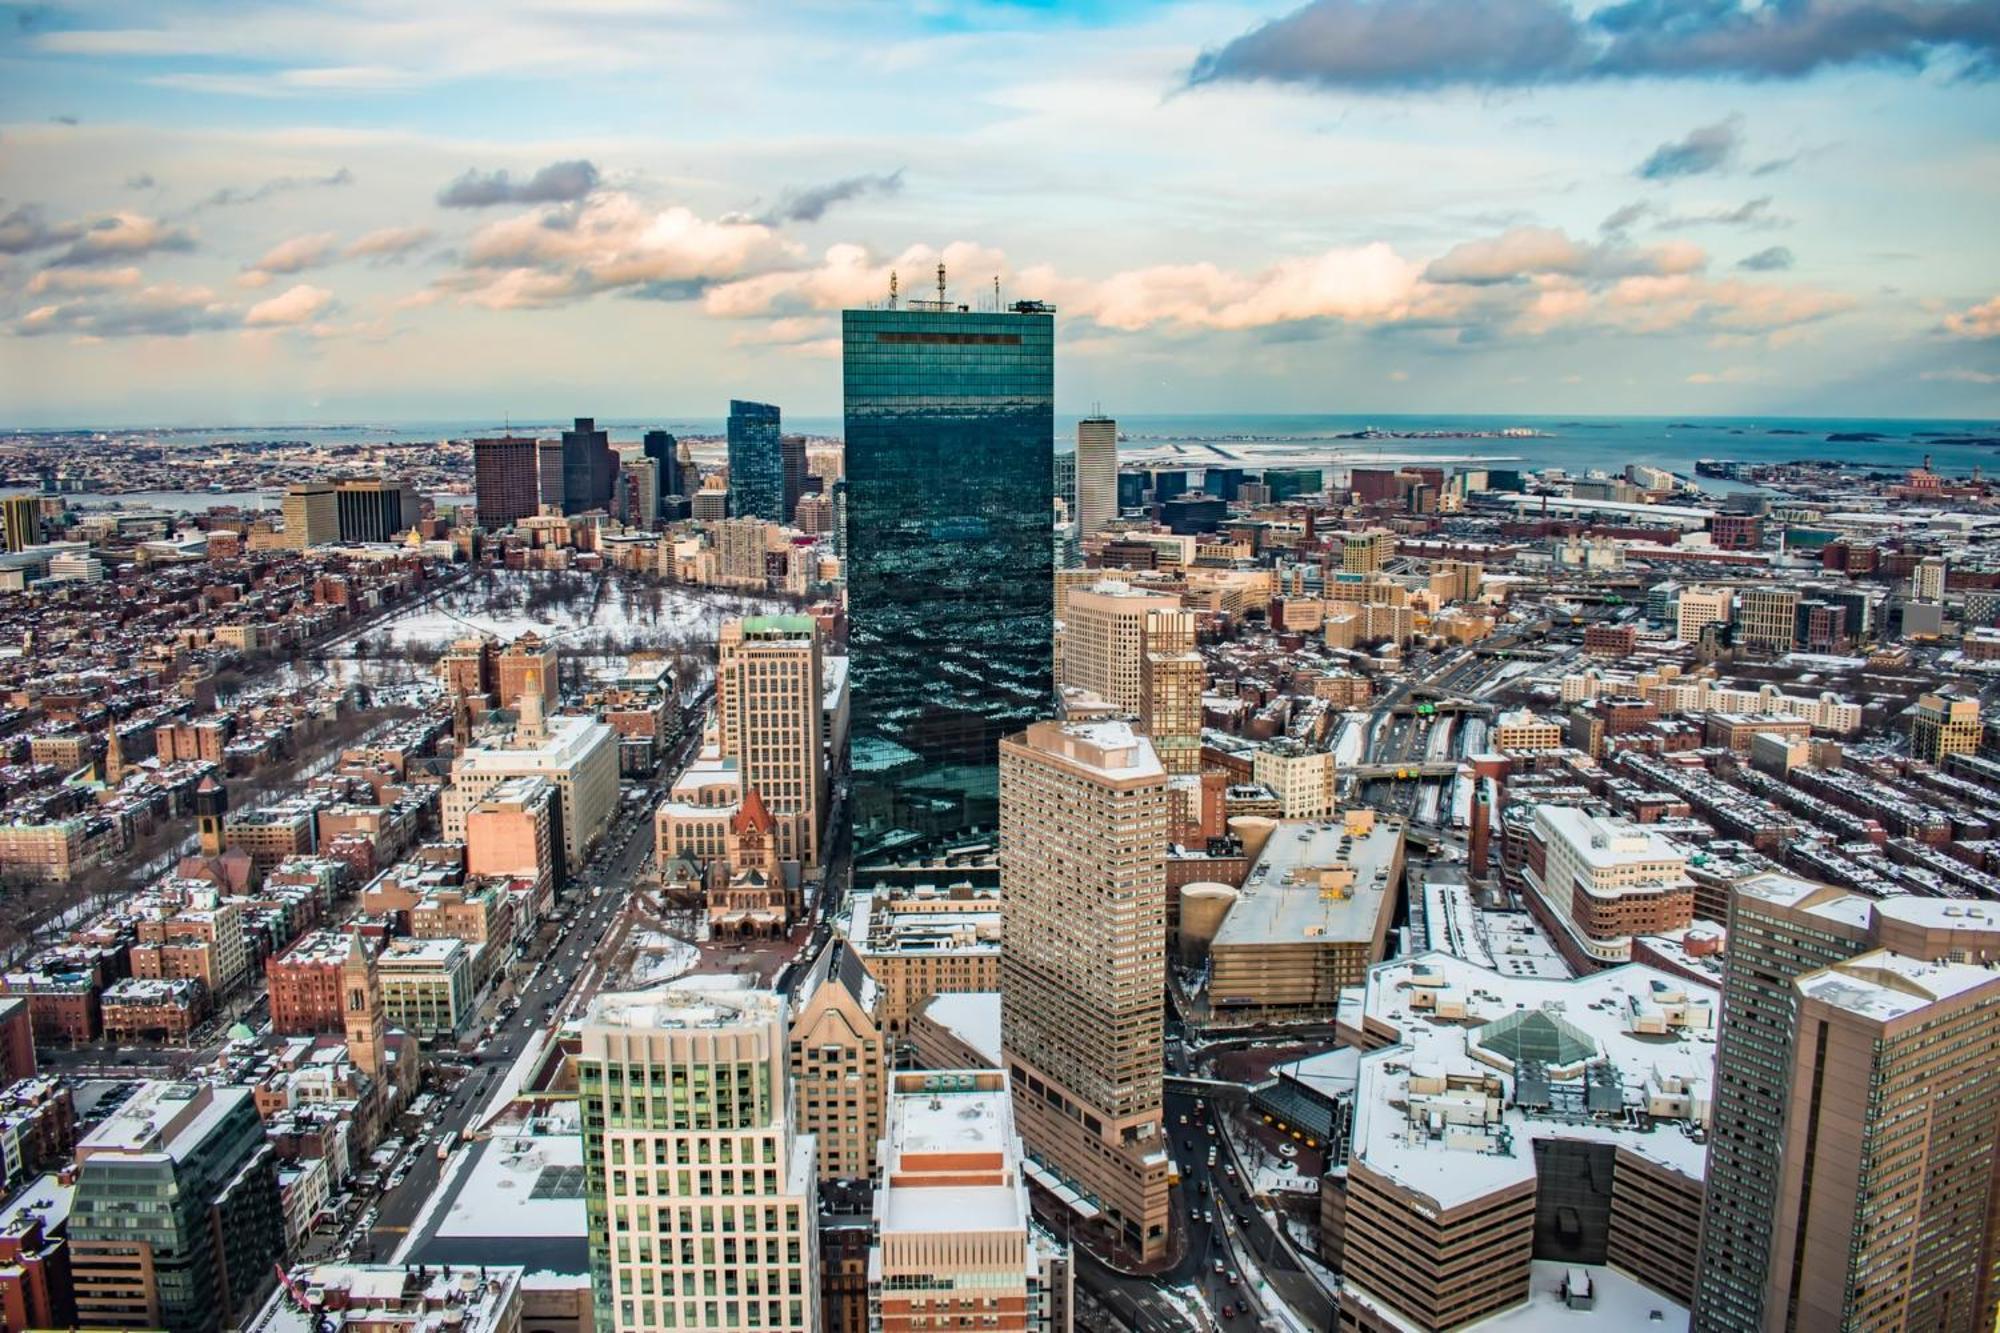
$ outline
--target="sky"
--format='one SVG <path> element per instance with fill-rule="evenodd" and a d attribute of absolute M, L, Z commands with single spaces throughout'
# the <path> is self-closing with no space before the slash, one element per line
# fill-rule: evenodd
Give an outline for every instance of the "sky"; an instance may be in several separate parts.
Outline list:
<path fill-rule="evenodd" d="M 1514 413 L 2000 417 L 2000 5 L 1991 0 L 1284 0 L 1274 4 L 963 0 L 56 0 L 0 7 L 0 427 L 721 416 L 731 396 L 777 402 L 792 416 L 839 414 L 839 310 L 932 289 L 942 260 L 954 300 L 1043 299 L 1058 305 L 1057 408 L 1125 413 Z"/>

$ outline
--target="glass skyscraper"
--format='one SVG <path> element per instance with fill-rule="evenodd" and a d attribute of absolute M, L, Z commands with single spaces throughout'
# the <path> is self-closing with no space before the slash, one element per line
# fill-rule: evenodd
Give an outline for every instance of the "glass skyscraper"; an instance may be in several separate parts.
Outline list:
<path fill-rule="evenodd" d="M 575 418 L 574 429 L 562 432 L 562 504 L 565 515 L 609 508 L 612 500 L 618 471 L 617 459 L 608 441 L 608 432 L 596 428 L 593 418 Z"/>
<path fill-rule="evenodd" d="M 727 424 L 727 456 L 731 516 L 736 517 L 757 517 L 772 522 L 784 522 L 784 477 L 779 410 L 778 406 L 732 399 Z"/>
<path fill-rule="evenodd" d="M 665 515 L 667 507 L 665 503 L 666 497 L 684 495 L 676 436 L 664 430 L 649 430 L 643 434 L 643 451 L 645 456 L 653 460 L 656 466 L 656 517 Z"/>
<path fill-rule="evenodd" d="M 851 654 L 850 739 L 855 847 L 861 857 L 996 826 L 998 740 L 1050 712 L 1052 689 L 1053 311 L 1028 301 L 1002 311 L 975 311 L 926 300 L 902 309 L 847 310 L 843 317 L 846 464 L 845 515 Z"/>

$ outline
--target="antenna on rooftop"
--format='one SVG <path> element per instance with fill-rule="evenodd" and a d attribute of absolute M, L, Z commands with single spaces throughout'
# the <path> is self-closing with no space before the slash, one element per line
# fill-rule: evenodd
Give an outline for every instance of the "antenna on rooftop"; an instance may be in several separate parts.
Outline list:
<path fill-rule="evenodd" d="M 995 274 L 993 281 L 993 286 L 996 312 L 1002 309 L 1002 301 L 1000 280 L 999 275 Z"/>
<path fill-rule="evenodd" d="M 889 276 L 889 307 L 892 311 L 897 308 L 898 292 L 898 279 L 897 274 L 893 269 Z"/>
<path fill-rule="evenodd" d="M 941 260 L 937 267 L 937 298 L 941 308 L 946 301 L 946 266 Z"/>

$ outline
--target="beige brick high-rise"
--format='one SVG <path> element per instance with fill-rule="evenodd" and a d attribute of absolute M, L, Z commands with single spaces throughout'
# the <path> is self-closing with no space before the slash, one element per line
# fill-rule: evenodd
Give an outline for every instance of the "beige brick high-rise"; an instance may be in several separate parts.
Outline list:
<path fill-rule="evenodd" d="M 873 1011 L 882 990 L 847 941 L 836 938 L 820 951 L 798 989 L 788 1035 L 789 1058 L 799 1130 L 816 1137 L 820 1180 L 861 1180 L 873 1177 L 885 1101 L 886 1043 Z"/>
<path fill-rule="evenodd" d="M 1195 646 L 1195 619 L 1176 595 L 1140 589 L 1114 580 L 1101 580 L 1089 586 L 1070 588 L 1064 601 L 1061 684 L 1090 690 L 1105 699 L 1119 712 L 1136 718 L 1169 773 L 1198 771 L 1204 670 Z"/>
<path fill-rule="evenodd" d="M 1038 723 L 1000 743 L 1000 858 L 1003 901 L 1002 1042 L 1022 1133 L 1032 1156 L 1101 1209 L 1094 1221 L 1130 1256 L 1152 1259 L 1164 1253 L 1168 1237 L 1168 1149 L 1161 1112 L 1165 945 L 1167 777 L 1149 742 L 1121 722 Z"/>
<path fill-rule="evenodd" d="M 1988 1218 L 2000 1132 L 2000 1103 L 1991 1090 L 2000 1062 L 2000 974 L 1983 967 L 1912 959 L 1877 949 L 1801 978 L 1786 1122 L 1783 1129 L 1773 1259 L 1766 1273 L 1763 1329 L 1864 1329 L 1991 1330 L 1996 1320 L 1981 1284 L 1990 1278 Z"/>
<path fill-rule="evenodd" d="M 1143 590 L 1111 579 L 1070 591 L 1065 604 L 1061 685 L 1092 690 L 1128 716 L 1139 712 L 1147 620 L 1151 612 L 1179 612 L 1181 602 L 1176 595 Z"/>
<path fill-rule="evenodd" d="M 1144 629 L 1139 716 L 1140 729 L 1148 736 L 1163 767 L 1171 774 L 1193 774 L 1199 772 L 1205 666 L 1195 647 L 1195 613 L 1185 610 L 1149 611 Z"/>
<path fill-rule="evenodd" d="M 779 856 L 809 866 L 816 864 L 826 797 L 826 773 L 821 729 L 822 651 L 817 622 L 808 615 L 750 617 L 724 623 L 720 634 L 716 690 L 719 741 L 722 757 L 737 760 L 746 790 L 756 789 L 775 818 Z"/>

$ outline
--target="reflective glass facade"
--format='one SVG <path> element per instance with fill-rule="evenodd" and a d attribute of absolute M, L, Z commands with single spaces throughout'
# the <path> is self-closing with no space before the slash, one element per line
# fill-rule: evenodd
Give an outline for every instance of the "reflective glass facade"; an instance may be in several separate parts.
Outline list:
<path fill-rule="evenodd" d="M 778 406 L 732 399 L 727 424 L 727 453 L 731 516 L 736 517 L 757 517 L 772 522 L 783 522 L 784 471 Z"/>
<path fill-rule="evenodd" d="M 1043 308 L 1010 311 L 912 309 L 848 310 L 843 316 L 846 464 L 845 515 L 851 654 L 850 738 L 855 846 L 859 855 L 996 825 L 998 740 L 1050 712 L 1052 685 L 1053 315 Z"/>

